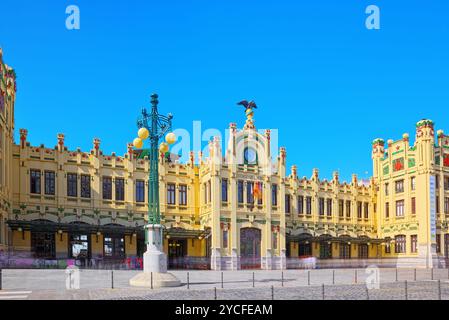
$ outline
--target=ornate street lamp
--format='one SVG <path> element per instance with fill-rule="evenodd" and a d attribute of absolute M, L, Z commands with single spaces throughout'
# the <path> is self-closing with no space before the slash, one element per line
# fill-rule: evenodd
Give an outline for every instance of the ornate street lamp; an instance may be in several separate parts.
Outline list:
<path fill-rule="evenodd" d="M 176 277 L 167 272 L 167 259 L 163 249 L 163 241 L 162 232 L 163 228 L 160 217 L 159 184 L 159 174 L 158 170 L 159 160 L 159 154 L 165 155 L 168 151 L 168 144 L 173 144 L 176 140 L 176 136 L 171 132 L 166 135 L 166 143 L 162 142 L 159 146 L 159 141 L 165 134 L 171 130 L 171 124 L 172 114 L 166 116 L 158 114 L 158 94 L 151 94 L 151 101 L 152 108 L 149 114 L 145 108 L 142 109 L 142 115 L 137 122 L 138 129 L 138 138 L 134 139 L 133 146 L 139 149 L 143 147 L 143 141 L 149 139 L 150 143 L 149 156 L 150 163 L 149 170 L 148 201 L 148 223 L 145 227 L 145 239 L 147 250 L 144 254 L 143 263 L 144 272 L 137 275 L 130 280 L 130 284 L 136 286 L 160 287 L 173 286 L 179 286 L 180 282 Z"/>

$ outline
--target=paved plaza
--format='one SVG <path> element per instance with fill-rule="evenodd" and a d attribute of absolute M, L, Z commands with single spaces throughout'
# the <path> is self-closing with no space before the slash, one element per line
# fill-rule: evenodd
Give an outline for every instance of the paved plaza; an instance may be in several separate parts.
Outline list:
<path fill-rule="evenodd" d="M 155 289 L 130 287 L 129 280 L 139 271 L 117 270 L 79 270 L 79 289 L 67 290 L 68 274 L 65 270 L 33 270 L 3 269 L 2 274 L 2 289 L 0 293 L 0 300 L 27 299 L 99 300 L 106 299 L 120 299 L 199 300 L 229 299 L 236 300 L 306 299 L 318 300 L 327 299 L 371 299 L 449 299 L 449 269 L 341 269 L 268 271 L 264 270 L 248 271 L 170 271 L 182 281 L 182 287 Z M 377 272 L 377 278 L 380 282 L 378 288 L 372 284 L 369 290 L 366 283 L 374 283 L 373 271 Z"/>

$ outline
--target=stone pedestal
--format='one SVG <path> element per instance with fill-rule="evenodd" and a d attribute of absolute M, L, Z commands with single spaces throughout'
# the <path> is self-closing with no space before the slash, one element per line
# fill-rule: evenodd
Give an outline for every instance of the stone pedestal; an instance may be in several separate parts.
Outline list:
<path fill-rule="evenodd" d="M 219 248 L 212 248 L 211 251 L 211 269 L 214 270 L 222 270 L 222 260 L 221 253 Z"/>
<path fill-rule="evenodd" d="M 233 248 L 231 254 L 231 266 L 232 264 L 231 270 L 236 270 L 240 269 L 240 263 L 238 253 L 236 248 Z"/>
<path fill-rule="evenodd" d="M 162 250 L 162 225 L 147 225 L 146 228 L 148 242 L 147 245 L 147 250 L 144 254 L 143 261 L 144 266 L 143 267 L 144 271 L 138 274 L 130 280 L 130 285 L 144 287 L 167 287 L 180 286 L 181 284 L 180 280 L 173 275 L 167 272 L 167 259 L 165 254 Z"/>

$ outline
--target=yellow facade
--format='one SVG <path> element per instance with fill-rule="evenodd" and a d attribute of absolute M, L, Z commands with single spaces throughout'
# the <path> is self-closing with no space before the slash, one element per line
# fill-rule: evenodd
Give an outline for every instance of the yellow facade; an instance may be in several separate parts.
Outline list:
<path fill-rule="evenodd" d="M 247 110 L 247 121 L 243 129 L 238 130 L 232 122 L 229 127 L 230 135 L 224 151 L 218 138 L 210 142 L 208 158 L 191 153 L 188 163 L 180 163 L 161 157 L 159 164 L 159 180 L 162 223 L 165 227 L 164 251 L 169 255 L 169 267 L 205 267 L 218 270 L 225 269 L 256 268 L 273 269 L 302 267 L 306 257 L 315 257 L 321 266 L 357 266 L 375 264 L 433 267 L 444 263 L 448 253 L 449 242 L 447 218 L 449 214 L 449 137 L 439 130 L 436 141 L 431 120 L 418 121 L 414 146 L 410 144 L 408 135 L 397 141 L 388 141 L 387 148 L 382 138 L 373 141 L 373 177 L 368 181 L 361 181 L 354 175 L 349 183 L 341 182 L 336 171 L 330 180 L 320 178 L 318 169 L 314 169 L 310 178 L 297 176 L 297 166 L 292 166 L 288 175 L 286 166 L 287 150 L 280 147 L 278 158 L 272 159 L 270 144 L 270 131 L 260 134 L 254 126 L 252 109 Z M 94 139 L 91 151 L 69 150 L 63 134 L 57 134 L 54 146 L 30 146 L 27 130 L 21 128 L 19 144 L 13 143 L 15 80 L 11 73 L 5 78 L 5 70 L 13 70 L 2 63 L 2 92 L 6 93 L 6 103 L 0 115 L 1 126 L 0 163 L 0 247 L 14 253 L 30 253 L 46 259 L 71 259 L 84 250 L 89 258 L 101 261 L 141 256 L 145 250 L 143 228 L 147 221 L 149 161 L 144 152 L 135 151 L 129 143 L 123 156 L 102 154 L 100 139 Z M 255 185 L 260 187 L 261 199 L 253 200 Z"/>

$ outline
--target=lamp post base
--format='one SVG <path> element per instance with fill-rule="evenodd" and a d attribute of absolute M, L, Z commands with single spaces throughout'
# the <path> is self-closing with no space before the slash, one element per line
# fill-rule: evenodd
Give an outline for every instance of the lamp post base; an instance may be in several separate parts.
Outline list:
<path fill-rule="evenodd" d="M 136 275 L 130 281 L 130 285 L 144 287 L 169 287 L 180 286 L 181 284 L 180 280 L 173 275 L 167 272 L 167 258 L 165 254 L 162 250 L 162 236 L 161 230 L 162 226 L 158 224 L 147 225 L 146 229 L 148 242 L 146 251 L 143 256 L 143 272 Z"/>
<path fill-rule="evenodd" d="M 155 288 L 168 287 L 174 287 L 181 286 L 180 280 L 170 273 L 164 272 L 166 273 L 152 272 L 142 272 L 130 279 L 130 285 L 140 287 L 151 287 Z"/>

